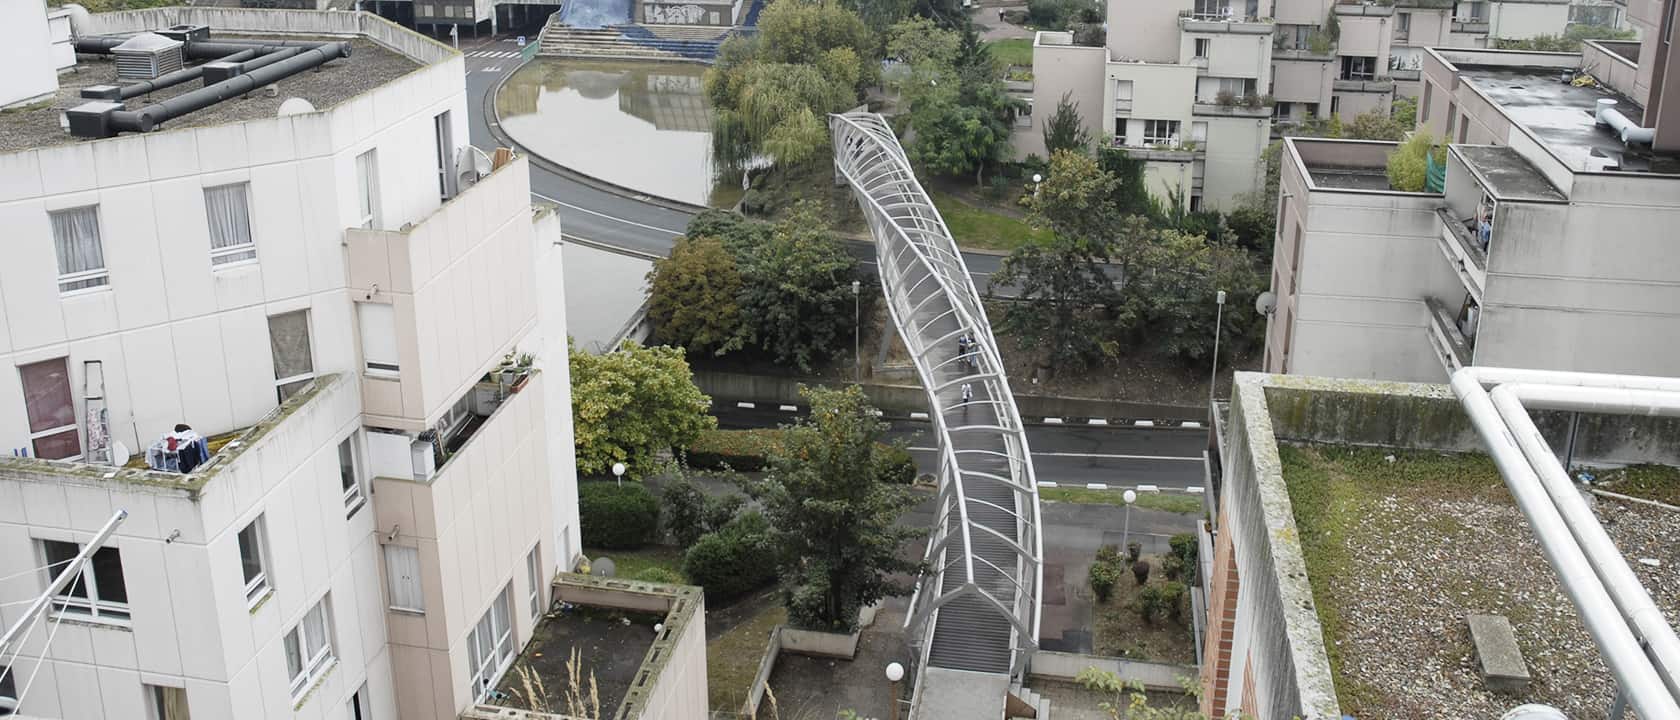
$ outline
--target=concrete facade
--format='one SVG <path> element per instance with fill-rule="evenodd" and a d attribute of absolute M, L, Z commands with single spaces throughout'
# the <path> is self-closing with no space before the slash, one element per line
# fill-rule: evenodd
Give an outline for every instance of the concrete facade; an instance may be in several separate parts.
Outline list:
<path fill-rule="evenodd" d="M 120 33 L 194 22 L 228 34 L 338 36 L 367 39 L 417 62 L 414 71 L 341 103 L 304 113 L 41 147 L 0 155 L 0 220 L 14 241 L 0 276 L 0 358 L 16 367 L 55 363 L 50 388 L 23 371 L 0 375 L 0 435 L 21 454 L 0 465 L 0 577 L 0 627 L 15 621 L 52 578 L 43 568 L 56 544 L 83 542 L 118 508 L 131 513 L 109 545 L 121 555 L 114 575 L 96 559 L 94 608 L 51 611 L 58 632 L 49 646 L 39 626 L 12 669 L 41 668 L 21 712 L 63 718 L 174 717 L 181 704 L 196 718 L 454 718 L 478 695 L 471 635 L 505 594 L 510 609 L 492 624 L 515 652 L 535 627 L 531 608 L 547 608 L 547 579 L 570 567 L 579 548 L 557 216 L 530 206 L 528 166 L 520 157 L 464 189 L 438 163 L 465 147 L 467 112 L 460 53 L 365 13 L 170 8 L 91 15 L 79 33 Z M 101 466 L 83 383 L 101 376 L 106 436 L 139 453 L 183 421 L 202 435 L 234 438 L 187 475 Z M 65 290 L 54 212 L 91 206 L 97 221 L 105 283 Z M 243 183 L 251 256 L 215 261 L 205 189 Z M 536 356 L 519 390 L 479 381 L 513 351 Z M 67 427 L 41 428 L 40 397 L 62 398 Z M 485 677 L 495 677 L 512 657 L 493 653 Z M 325 72 L 356 72 L 353 57 Z"/>
<path fill-rule="evenodd" d="M 1680 373 L 1671 339 L 1679 336 L 1680 267 L 1663 241 L 1680 212 L 1680 179 L 1672 154 L 1629 145 L 1591 119 L 1598 100 L 1616 99 L 1635 118 L 1641 110 L 1625 94 L 1562 83 L 1558 76 L 1584 64 L 1575 54 L 1443 49 L 1427 51 L 1418 129 L 1449 138 L 1443 194 L 1392 192 L 1382 171 L 1390 146 L 1296 139 L 1285 148 L 1272 288 L 1278 303 L 1269 320 L 1265 368 L 1270 372 L 1440 382 L 1453 370 L 1471 364 L 1658 375 Z M 1620 63 L 1599 63 L 1611 71 L 1598 78 L 1637 76 Z"/>

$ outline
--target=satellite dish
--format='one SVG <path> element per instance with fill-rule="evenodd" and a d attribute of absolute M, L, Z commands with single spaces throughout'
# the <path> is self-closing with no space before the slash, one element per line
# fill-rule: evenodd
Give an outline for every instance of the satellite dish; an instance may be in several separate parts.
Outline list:
<path fill-rule="evenodd" d="M 456 157 L 455 166 L 458 172 L 457 183 L 458 191 L 463 191 L 491 172 L 492 162 L 486 154 L 471 145 L 466 145 L 461 148 Z"/>
<path fill-rule="evenodd" d="M 131 452 L 123 442 L 114 440 L 110 447 L 112 465 L 119 468 L 125 466 L 131 458 Z"/>
<path fill-rule="evenodd" d="M 590 575 L 597 577 L 614 577 L 616 568 L 614 561 L 606 557 L 601 557 L 592 562 Z"/>
<path fill-rule="evenodd" d="M 314 113 L 316 109 L 308 100 L 301 98 L 293 97 L 287 99 L 281 103 L 277 113 L 279 117 L 283 117 L 295 115 Z"/>
<path fill-rule="evenodd" d="M 1276 295 L 1273 292 L 1265 291 L 1258 294 L 1255 301 L 1255 308 L 1257 312 L 1263 315 L 1270 315 L 1275 311 L 1277 303 Z"/>

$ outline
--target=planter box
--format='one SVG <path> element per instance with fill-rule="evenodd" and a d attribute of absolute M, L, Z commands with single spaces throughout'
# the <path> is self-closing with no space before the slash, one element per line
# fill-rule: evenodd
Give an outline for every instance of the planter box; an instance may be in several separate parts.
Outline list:
<path fill-rule="evenodd" d="M 786 652 L 813 656 L 851 659 L 855 656 L 860 633 L 844 634 L 795 629 L 790 627 L 783 627 L 781 631 L 781 649 Z"/>

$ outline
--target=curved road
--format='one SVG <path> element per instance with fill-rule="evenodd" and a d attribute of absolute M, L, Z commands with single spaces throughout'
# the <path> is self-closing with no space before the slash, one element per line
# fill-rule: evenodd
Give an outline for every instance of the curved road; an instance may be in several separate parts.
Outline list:
<path fill-rule="evenodd" d="M 533 162 L 530 181 L 533 196 L 561 206 L 563 232 L 568 237 L 635 255 L 668 256 L 674 237 L 682 234 L 693 213 L 617 190 L 591 184 L 551 171 Z M 493 148 L 503 144 L 493 137 L 484 110 L 487 93 L 505 76 L 519 67 L 520 59 L 474 56 L 475 51 L 517 52 L 518 48 L 511 39 L 501 38 L 472 47 L 464 47 L 471 144 L 481 148 Z M 998 270 L 1002 258 L 996 255 L 964 252 L 964 260 L 977 287 L 988 288 L 990 276 Z M 872 243 L 850 242 L 852 254 L 873 267 L 875 253 Z"/>

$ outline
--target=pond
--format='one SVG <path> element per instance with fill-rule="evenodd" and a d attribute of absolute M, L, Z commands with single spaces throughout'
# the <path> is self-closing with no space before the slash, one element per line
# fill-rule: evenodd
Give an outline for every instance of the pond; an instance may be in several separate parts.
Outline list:
<path fill-rule="evenodd" d="M 516 71 L 503 85 L 496 99 L 502 128 L 521 145 L 556 164 L 643 193 L 699 205 L 731 208 L 741 197 L 739 173 L 721 173 L 712 153 L 711 112 L 703 90 L 704 65 L 688 63 L 538 59 Z"/>

